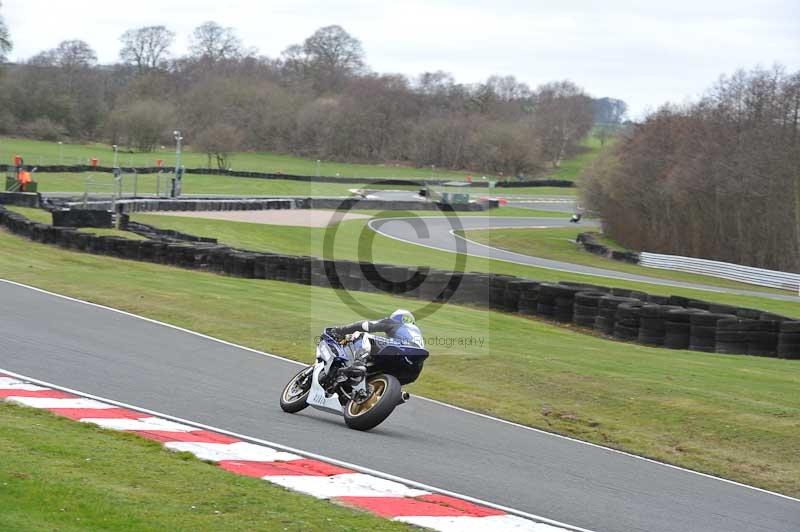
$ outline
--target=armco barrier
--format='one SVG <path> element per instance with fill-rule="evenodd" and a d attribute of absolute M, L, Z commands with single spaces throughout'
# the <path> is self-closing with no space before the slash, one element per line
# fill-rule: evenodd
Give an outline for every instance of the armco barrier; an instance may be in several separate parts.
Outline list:
<path fill-rule="evenodd" d="M 643 266 L 713 276 L 755 285 L 780 289 L 792 290 L 800 294 L 800 274 L 775 271 L 711 260 L 645 252 L 640 252 L 639 264 Z"/>
<path fill-rule="evenodd" d="M 800 359 L 800 321 L 759 311 L 678 297 L 653 296 L 640 292 L 579 283 L 543 283 L 520 277 L 470 272 L 458 274 L 432 269 L 346 261 L 332 261 L 309 257 L 252 252 L 233 249 L 189 235 L 194 241 L 136 241 L 124 238 L 76 232 L 74 228 L 58 227 L 35 223 L 21 215 L 7 210 L 0 205 L 0 223 L 16 234 L 37 241 L 79 251 L 220 273 L 243 278 L 268 279 L 324 287 L 373 292 L 385 292 L 430 301 L 447 301 L 525 315 L 536 315 L 557 322 L 579 327 L 621 340 L 671 348 L 732 354 L 743 354 Z M 426 280 L 418 287 L 409 284 L 416 273 L 424 270 Z"/>

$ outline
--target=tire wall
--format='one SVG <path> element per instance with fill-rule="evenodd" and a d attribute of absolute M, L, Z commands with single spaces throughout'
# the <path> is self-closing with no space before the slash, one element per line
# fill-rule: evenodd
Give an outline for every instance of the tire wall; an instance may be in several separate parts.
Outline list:
<path fill-rule="evenodd" d="M 449 302 L 542 318 L 624 341 L 659 347 L 731 355 L 751 355 L 800 360 L 800 321 L 754 309 L 741 308 L 673 296 L 657 296 L 635 291 L 572 282 L 550 283 L 512 276 L 469 272 L 458 274 L 433 269 L 346 261 L 329 261 L 322 258 L 240 251 L 221 245 L 210 239 L 183 235 L 179 238 L 141 241 L 78 232 L 73 228 L 39 224 L 0 206 L 0 224 L 18 236 L 72 250 L 206 271 L 243 278 L 276 280 L 322 287 L 395 294 L 430 301 Z M 415 275 L 425 274 L 422 285 L 415 281 Z"/>

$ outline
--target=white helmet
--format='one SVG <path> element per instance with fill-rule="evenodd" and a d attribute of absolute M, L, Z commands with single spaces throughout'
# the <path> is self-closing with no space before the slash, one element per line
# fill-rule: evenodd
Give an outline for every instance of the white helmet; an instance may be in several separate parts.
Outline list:
<path fill-rule="evenodd" d="M 390 314 L 390 319 L 398 322 L 402 324 L 411 325 L 415 324 L 415 319 L 413 315 L 410 311 L 403 309 L 399 309 Z"/>

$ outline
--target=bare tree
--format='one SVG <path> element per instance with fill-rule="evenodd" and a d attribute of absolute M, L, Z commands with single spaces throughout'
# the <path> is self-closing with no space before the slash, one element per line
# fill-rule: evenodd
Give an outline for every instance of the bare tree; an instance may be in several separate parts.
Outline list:
<path fill-rule="evenodd" d="M 528 85 L 517 80 L 513 75 L 501 76 L 494 75 L 488 78 L 486 85 L 491 88 L 498 99 L 506 102 L 514 100 L 526 99 L 531 97 L 532 93 Z"/>
<path fill-rule="evenodd" d="M 79 40 L 64 40 L 52 52 L 52 57 L 54 64 L 68 70 L 91 67 L 97 63 L 97 57 L 95 52 L 85 41 Z"/>
<path fill-rule="evenodd" d="M 5 62 L 8 52 L 12 49 L 12 42 L 10 38 L 8 29 L 2 16 L 0 16 L 0 62 Z M 2 3 L 0 1 L 0 7 L 2 7 Z"/>
<path fill-rule="evenodd" d="M 195 28 L 190 39 L 190 52 L 194 57 L 204 59 L 211 62 L 237 58 L 243 55 L 243 50 L 241 41 L 235 33 L 232 27 L 223 27 L 217 23 L 212 21 L 208 21 Z"/>
<path fill-rule="evenodd" d="M 665 106 L 623 135 L 602 165 L 596 165 L 584 179 L 587 206 L 602 215 L 605 230 L 617 241 L 633 249 L 700 257 L 787 271 L 800 271 L 800 162 L 800 73 L 788 74 L 780 67 L 768 70 L 756 69 L 723 78 L 697 103 L 680 106 Z"/>
<path fill-rule="evenodd" d="M 120 58 L 124 63 L 136 66 L 137 70 L 142 73 L 164 67 L 169 54 L 169 49 L 174 41 L 175 33 L 160 25 L 127 30 L 120 38 L 123 46 L 120 52 Z"/>
<path fill-rule="evenodd" d="M 169 103 L 150 100 L 141 100 L 130 104 L 112 113 L 109 119 L 108 129 L 125 140 L 128 146 L 137 150 L 147 152 L 153 151 L 166 136 L 175 118 L 175 108 Z"/>
<path fill-rule="evenodd" d="M 216 124 L 205 130 L 199 135 L 194 143 L 195 148 L 207 154 L 208 158 L 208 166 L 210 169 L 212 160 L 216 161 L 217 168 L 221 170 L 229 169 L 234 151 L 241 151 L 244 138 L 244 136 L 240 130 L 235 127 L 228 124 Z"/>
<path fill-rule="evenodd" d="M 312 79 L 315 89 L 320 92 L 328 91 L 340 88 L 348 78 L 364 73 L 365 69 L 364 52 L 360 41 L 348 33 L 338 25 L 334 25 L 320 28 L 304 41 L 300 49 L 297 44 L 289 47 L 283 52 L 284 60 L 293 71 L 301 70 L 304 76 Z"/>
<path fill-rule="evenodd" d="M 570 81 L 567 80 L 545 84 L 538 88 L 534 100 L 534 126 L 542 143 L 543 154 L 549 159 L 553 167 L 558 167 L 561 161 L 578 143 L 590 130 L 593 124 L 593 116 L 591 106 L 591 100 L 581 88 Z"/>

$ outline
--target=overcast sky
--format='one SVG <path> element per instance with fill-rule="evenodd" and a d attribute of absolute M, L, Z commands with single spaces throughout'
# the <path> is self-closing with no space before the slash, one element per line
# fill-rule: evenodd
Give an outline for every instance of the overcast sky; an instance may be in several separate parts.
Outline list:
<path fill-rule="evenodd" d="M 738 69 L 780 63 L 794 71 L 800 70 L 800 0 L 726 0 L 618 1 L 410 0 L 406 1 L 326 0 L 247 1 L 243 0 L 135 0 L 127 2 L 100 0 L 4 0 L 2 10 L 14 44 L 11 60 L 23 60 L 66 39 L 83 39 L 96 50 L 101 63 L 115 62 L 119 54 L 119 36 L 128 28 L 163 24 L 177 33 L 174 54 L 185 53 L 191 30 L 208 19 L 235 28 L 245 45 L 273 58 L 288 46 L 301 41 L 320 27 L 336 23 L 362 41 L 368 63 L 376 72 L 394 72 L 413 75 L 426 71 L 444 70 L 453 73 L 459 82 L 479 82 L 494 74 L 511 74 L 532 86 L 555 79 L 572 79 L 594 96 L 611 96 L 627 101 L 634 117 L 667 101 L 680 102 L 697 97 L 720 76 Z"/>

